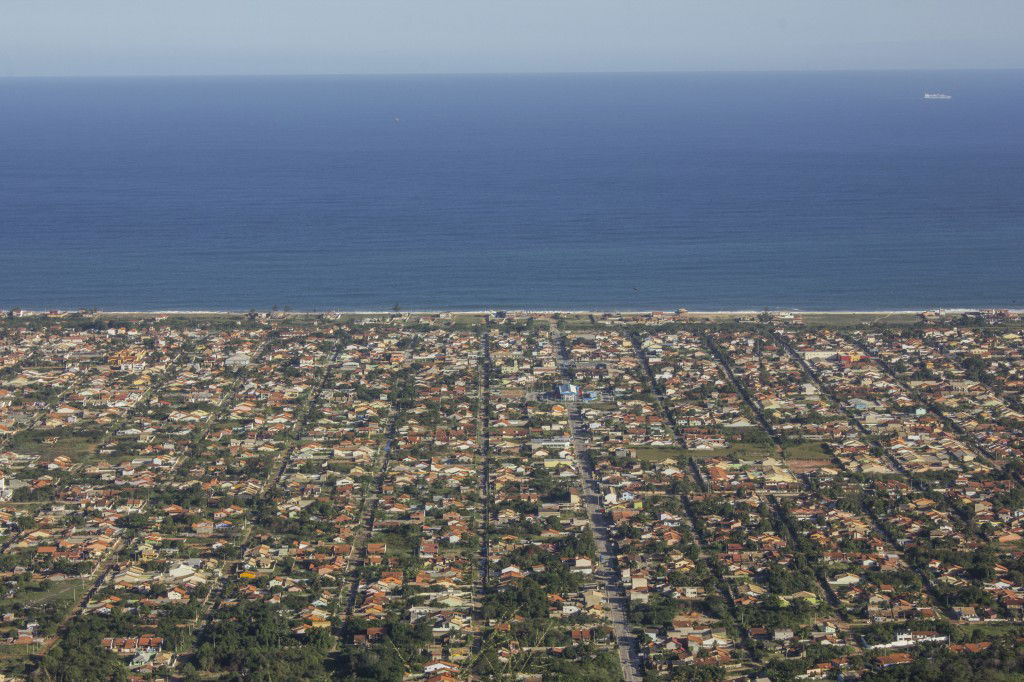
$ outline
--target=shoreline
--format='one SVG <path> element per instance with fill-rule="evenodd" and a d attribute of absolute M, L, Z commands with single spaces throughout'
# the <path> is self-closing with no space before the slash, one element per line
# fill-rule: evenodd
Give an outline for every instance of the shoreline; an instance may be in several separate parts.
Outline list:
<path fill-rule="evenodd" d="M 321 310 L 300 310 L 278 311 L 256 310 L 257 314 L 275 313 L 287 316 L 298 315 L 489 315 L 500 313 L 547 315 L 561 314 L 576 315 L 631 315 L 678 314 L 678 310 L 653 309 L 641 310 L 538 309 L 494 308 L 496 309 L 458 310 L 430 309 L 420 310 L 345 310 L 341 309 Z M 932 312 L 943 314 L 959 314 L 992 310 L 1005 310 L 1011 313 L 1024 314 L 1024 308 L 1008 308 L 986 307 L 982 308 L 934 308 L 879 310 L 817 310 L 786 308 L 719 310 L 685 310 L 685 315 L 754 315 L 766 312 L 773 314 L 816 315 L 914 315 Z M 4 311 L 18 310 L 24 315 L 47 315 L 54 312 L 62 314 L 129 315 L 181 315 L 185 316 L 244 315 L 251 314 L 249 310 L 196 310 L 178 309 L 156 310 L 66 310 L 62 309 L 36 310 L 14 308 Z"/>

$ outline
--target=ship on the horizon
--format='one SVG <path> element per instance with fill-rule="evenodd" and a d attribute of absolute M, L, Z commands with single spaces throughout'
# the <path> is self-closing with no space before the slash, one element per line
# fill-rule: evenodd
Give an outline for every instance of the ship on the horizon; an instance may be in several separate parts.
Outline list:
<path fill-rule="evenodd" d="M 926 93 L 923 95 L 923 99 L 928 100 L 948 100 L 952 99 L 952 96 L 944 93 Z"/>

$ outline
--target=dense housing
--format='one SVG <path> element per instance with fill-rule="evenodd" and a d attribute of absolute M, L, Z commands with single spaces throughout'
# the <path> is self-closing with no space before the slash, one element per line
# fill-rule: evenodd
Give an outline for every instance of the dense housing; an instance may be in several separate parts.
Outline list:
<path fill-rule="evenodd" d="M 898 319 L 699 316 L 680 314 L 101 315 L 23 314 L 0 323 L 0 579 L 0 671 L 14 678 L 87 679 L 591 680 L 724 679 L 982 679 L 1024 672 L 1020 627 L 1024 613 L 1024 333 L 1012 314 Z"/>

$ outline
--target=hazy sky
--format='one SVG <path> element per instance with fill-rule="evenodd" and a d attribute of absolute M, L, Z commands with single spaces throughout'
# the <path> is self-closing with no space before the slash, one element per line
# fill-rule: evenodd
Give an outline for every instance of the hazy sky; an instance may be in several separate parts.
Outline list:
<path fill-rule="evenodd" d="M 0 76 L 63 75 L 504 72 L 677 70 L 748 70 L 916 68 L 1024 68 L 1024 0 L 0 0 Z"/>

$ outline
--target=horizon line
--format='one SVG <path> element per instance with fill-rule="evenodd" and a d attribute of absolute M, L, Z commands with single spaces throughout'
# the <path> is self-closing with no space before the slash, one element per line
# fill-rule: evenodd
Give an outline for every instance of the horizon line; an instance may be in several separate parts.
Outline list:
<path fill-rule="evenodd" d="M 205 73 L 131 73 L 41 74 L 0 74 L 0 80 L 52 79 L 57 80 L 118 79 L 241 78 L 321 78 L 344 77 L 438 77 L 499 76 L 589 76 L 622 75 L 749 74 L 897 73 L 980 72 L 1001 72 L 1024 71 L 1024 66 L 1008 66 L 1004 67 L 932 67 L 922 68 L 900 67 L 834 68 L 808 69 L 663 69 L 575 71 L 571 70 L 531 71 L 431 71 L 325 72 L 246 73 L 241 72 Z"/>

